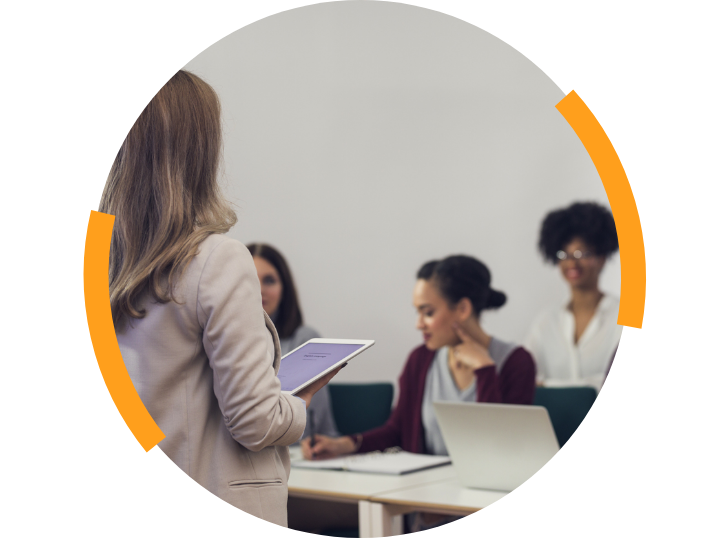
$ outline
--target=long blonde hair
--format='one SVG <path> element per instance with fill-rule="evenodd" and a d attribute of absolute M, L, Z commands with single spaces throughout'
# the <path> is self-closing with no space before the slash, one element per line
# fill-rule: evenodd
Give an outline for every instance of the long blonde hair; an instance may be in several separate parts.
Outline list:
<path fill-rule="evenodd" d="M 143 111 L 129 132 L 115 159 L 102 195 L 99 211 L 115 215 L 109 262 L 110 298 L 114 324 L 126 318 L 143 318 L 146 312 L 139 303 L 146 293 L 161 304 L 173 300 L 173 286 L 197 252 L 199 243 L 211 234 L 227 232 L 236 222 L 236 215 L 221 195 L 217 182 L 221 148 L 221 114 L 219 100 L 213 89 L 196 75 L 182 70 L 176 73 L 161 89 Z"/>

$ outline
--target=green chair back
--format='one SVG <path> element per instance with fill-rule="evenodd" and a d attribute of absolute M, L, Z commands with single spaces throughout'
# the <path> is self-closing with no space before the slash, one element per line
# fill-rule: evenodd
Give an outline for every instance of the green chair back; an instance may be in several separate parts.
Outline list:
<path fill-rule="evenodd" d="M 328 385 L 329 389 L 333 414 L 337 428 L 341 435 L 348 435 L 365 431 L 383 425 L 390 416 L 393 397 L 393 385 L 388 383 L 347 384 L 340 383 L 332 383 Z"/>
<path fill-rule="evenodd" d="M 590 387 L 567 387 L 563 388 L 537 387 L 533 403 L 546 408 L 548 412 L 560 446 L 564 445 L 576 430 L 583 420 L 596 399 L 597 393 L 595 389 Z"/>

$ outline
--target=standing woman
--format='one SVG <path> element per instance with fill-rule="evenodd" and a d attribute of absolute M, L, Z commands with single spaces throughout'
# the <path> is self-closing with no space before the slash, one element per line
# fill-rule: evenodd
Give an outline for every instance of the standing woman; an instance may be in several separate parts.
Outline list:
<path fill-rule="evenodd" d="M 283 356 L 313 338 L 321 337 L 314 329 L 303 324 L 303 317 L 291 271 L 285 259 L 279 251 L 269 245 L 261 243 L 254 243 L 247 246 L 253 258 L 261 288 L 263 308 L 274 323 L 280 339 L 281 352 Z M 308 437 L 311 433 L 311 423 L 314 422 L 315 433 L 334 437 L 339 435 L 333 417 L 330 400 L 329 390 L 326 385 L 314 395 L 308 408 L 308 421 L 302 438 Z"/>
<path fill-rule="evenodd" d="M 155 96 L 132 127 L 116 157 L 103 192 L 100 211 L 115 215 L 109 265 L 110 303 L 119 345 L 129 376 L 148 411 L 166 436 L 158 445 L 187 474 L 214 494 L 244 511 L 277 524 L 286 525 L 287 482 L 289 471 L 288 445 L 298 440 L 305 426 L 305 406 L 328 378 L 296 397 L 282 394 L 277 376 L 281 348 L 273 325 L 262 309 L 259 284 L 252 258 L 244 245 L 223 235 L 236 221 L 236 216 L 218 191 L 217 178 L 221 142 L 220 105 L 214 89 L 193 74 L 179 70 Z"/>
<path fill-rule="evenodd" d="M 564 304 L 548 309 L 541 313 L 532 326 L 525 342 L 537 362 L 538 382 L 546 386 L 590 386 L 600 389 L 619 343 L 622 328 L 617 323 L 619 308 L 619 298 L 605 293 L 599 289 L 599 278 L 607 258 L 618 251 L 618 239 L 614 219 L 609 210 L 595 203 L 575 203 L 568 207 L 551 212 L 545 217 L 540 231 L 539 248 L 546 261 L 557 265 L 570 290 L 570 297 Z"/>

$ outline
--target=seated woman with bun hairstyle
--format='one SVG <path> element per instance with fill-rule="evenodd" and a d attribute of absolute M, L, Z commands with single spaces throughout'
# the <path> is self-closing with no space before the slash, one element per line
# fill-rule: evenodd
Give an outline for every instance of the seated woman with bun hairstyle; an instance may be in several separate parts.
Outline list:
<path fill-rule="evenodd" d="M 525 341 L 525 346 L 532 354 L 537 363 L 538 383 L 547 386 L 589 386 L 600 389 L 618 346 L 622 329 L 617 323 L 620 298 L 600 291 L 599 278 L 608 257 L 618 251 L 618 238 L 613 216 L 607 208 L 595 203 L 575 203 L 568 207 L 550 212 L 543 221 L 540 233 L 539 248 L 546 261 L 557 265 L 570 290 L 570 297 L 562 304 L 554 306 L 542 312 L 534 322 Z"/>
<path fill-rule="evenodd" d="M 381 427 L 355 435 L 336 438 L 318 436 L 312 449 L 308 440 L 302 441 L 303 453 L 307 459 L 331 457 L 358 452 L 368 452 L 398 446 L 409 452 L 446 455 L 447 451 L 433 411 L 433 401 L 444 401 L 531 404 L 534 396 L 536 371 L 532 357 L 524 348 L 498 339 L 487 333 L 478 323 L 483 310 L 498 308 L 504 305 L 506 296 L 490 287 L 491 276 L 487 267 L 476 258 L 460 255 L 426 263 L 419 269 L 413 295 L 413 301 L 417 314 L 417 329 L 421 331 L 425 343 L 412 351 L 400 375 L 398 402 L 388 421 Z"/>
<path fill-rule="evenodd" d="M 425 343 L 411 352 L 400 376 L 398 401 L 388 421 L 381 427 L 356 435 L 332 438 L 319 435 L 313 448 L 307 438 L 302 442 L 303 454 L 307 459 L 321 459 L 359 452 L 368 452 L 398 446 L 409 452 L 446 455 L 447 451 L 433 409 L 433 401 L 439 401 L 532 404 L 534 395 L 536 371 L 532 356 L 522 347 L 502 341 L 488 334 L 478 323 L 483 310 L 499 308 L 506 303 L 506 295 L 490 287 L 491 276 L 487 267 L 477 259 L 467 256 L 451 256 L 445 259 L 427 262 L 419 269 L 413 293 L 413 303 L 417 312 L 417 329 L 421 331 Z M 450 522 L 458 517 L 416 512 L 405 516 L 408 532 L 422 531 Z"/>

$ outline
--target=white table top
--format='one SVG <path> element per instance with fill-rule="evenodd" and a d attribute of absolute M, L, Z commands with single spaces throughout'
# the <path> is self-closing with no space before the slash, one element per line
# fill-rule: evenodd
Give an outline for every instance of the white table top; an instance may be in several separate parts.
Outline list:
<path fill-rule="evenodd" d="M 290 496 L 296 496 L 312 495 L 324 497 L 352 500 L 365 500 L 374 495 L 381 494 L 428 483 L 449 480 L 457 475 L 451 464 L 439 467 L 402 475 L 390 475 L 329 470 L 292 468 L 288 484 Z M 291 455 L 293 459 L 298 456 L 291 449 Z"/>
<path fill-rule="evenodd" d="M 373 495 L 369 501 L 413 507 L 417 509 L 426 509 L 459 513 L 472 513 L 491 504 L 504 497 L 507 493 L 498 491 L 473 489 L 462 486 L 457 478 L 447 480 L 425 483 L 395 491 Z"/>

